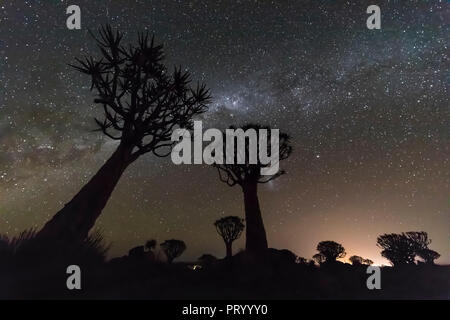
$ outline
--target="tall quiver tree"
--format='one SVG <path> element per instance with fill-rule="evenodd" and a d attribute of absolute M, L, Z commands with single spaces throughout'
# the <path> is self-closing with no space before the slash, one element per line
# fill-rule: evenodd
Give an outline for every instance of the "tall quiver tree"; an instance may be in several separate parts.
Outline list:
<path fill-rule="evenodd" d="M 191 86 L 190 73 L 179 68 L 170 73 L 163 63 L 163 46 L 155 44 L 153 38 L 149 39 L 149 33 L 139 33 L 137 45 L 122 46 L 123 33 L 112 30 L 111 26 L 100 27 L 98 37 L 93 36 L 101 53 L 100 59 L 89 56 L 82 59 L 76 59 L 77 63 L 71 67 L 91 77 L 91 89 L 99 96 L 93 101 L 103 111 L 104 119 L 95 119 L 98 126 L 98 130 L 110 138 L 119 142 L 117 148 L 109 159 L 91 179 L 39 232 L 40 237 L 71 241 L 85 238 L 105 206 L 112 192 L 126 168 L 143 154 L 151 153 L 161 157 L 169 155 L 172 146 L 171 135 L 175 128 L 192 128 L 192 118 L 206 111 L 210 95 L 204 85 Z"/>
<path fill-rule="evenodd" d="M 271 165 L 262 162 L 259 155 L 255 161 L 250 161 L 249 153 L 251 145 L 250 139 L 245 138 L 244 148 L 239 149 L 239 143 L 234 143 L 234 149 L 227 148 L 226 143 L 223 150 L 224 158 L 234 158 L 234 163 L 230 163 L 226 161 L 222 164 L 216 163 L 212 165 L 217 168 L 220 180 L 230 186 L 239 185 L 243 191 L 245 212 L 246 230 L 246 251 L 256 253 L 263 251 L 268 248 L 267 239 L 258 198 L 258 184 L 266 183 L 279 177 L 286 172 L 280 169 L 277 172 L 270 175 L 262 175 L 261 169 L 266 169 Z M 256 145 L 256 150 L 252 150 L 254 154 L 260 155 L 261 151 L 266 152 L 267 155 L 271 155 L 272 145 L 271 128 L 266 126 L 262 126 L 255 124 L 247 124 L 241 128 L 245 133 L 254 132 L 257 137 L 252 145 Z M 276 151 L 278 156 L 277 165 L 279 165 L 279 161 L 286 159 L 290 156 L 292 149 L 289 136 L 285 133 L 279 132 L 278 147 Z M 236 131 L 236 127 L 231 127 L 223 133 L 223 141 L 232 138 L 229 131 Z M 260 137 L 262 131 L 267 132 L 267 143 L 261 144 Z M 238 154 L 242 155 L 243 163 L 238 163 Z"/>
<path fill-rule="evenodd" d="M 239 217 L 235 216 L 228 216 L 215 221 L 214 225 L 218 233 L 223 239 L 225 243 L 226 247 L 226 257 L 231 259 L 232 255 L 232 244 L 235 240 L 239 238 L 241 234 L 244 229 L 244 220 Z"/>

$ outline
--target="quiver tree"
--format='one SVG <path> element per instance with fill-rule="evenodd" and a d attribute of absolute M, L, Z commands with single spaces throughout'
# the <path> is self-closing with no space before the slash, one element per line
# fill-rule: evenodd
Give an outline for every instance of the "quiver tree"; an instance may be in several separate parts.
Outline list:
<path fill-rule="evenodd" d="M 396 266 L 408 264 L 413 264 L 415 260 L 416 252 L 416 247 L 413 241 L 403 233 L 401 234 L 385 234 L 378 236 L 377 241 L 377 246 L 384 250 L 381 251 L 381 255 L 390 261 L 393 266 Z"/>
<path fill-rule="evenodd" d="M 232 257 L 232 244 L 235 240 L 239 238 L 241 234 L 245 227 L 243 222 L 244 220 L 236 216 L 228 216 L 215 221 L 214 225 L 218 233 L 223 239 L 225 243 L 226 247 L 226 257 L 228 258 Z"/>
<path fill-rule="evenodd" d="M 335 262 L 338 258 L 342 258 L 345 257 L 346 253 L 344 247 L 340 244 L 336 242 L 332 241 L 321 241 L 317 246 L 317 251 L 319 251 L 319 253 L 323 255 L 326 263 Z"/>
<path fill-rule="evenodd" d="M 380 235 L 377 239 L 377 246 L 383 249 L 380 254 L 390 261 L 395 266 L 414 264 L 416 256 L 423 258 L 426 262 L 431 263 L 429 259 L 436 255 L 431 252 L 438 253 L 429 249 L 428 246 L 431 242 L 426 232 L 409 232 L 398 234 L 386 234 Z M 429 254 L 433 256 L 426 256 Z"/>
<path fill-rule="evenodd" d="M 160 246 L 167 258 L 168 263 L 172 263 L 173 260 L 181 255 L 186 249 L 186 244 L 181 240 L 170 239 L 172 240 L 167 240 L 160 244 Z"/>
<path fill-rule="evenodd" d="M 175 128 L 192 128 L 192 118 L 206 111 L 209 98 L 209 94 L 204 85 L 191 86 L 191 74 L 180 67 L 170 73 L 163 63 L 163 46 L 155 44 L 153 38 L 149 39 L 149 33 L 139 33 L 137 45 L 122 46 L 123 34 L 107 26 L 99 29 L 99 38 L 93 36 L 99 48 L 101 55 L 98 59 L 91 56 L 80 59 L 72 67 L 80 72 L 89 76 L 91 80 L 91 89 L 98 95 L 94 102 L 103 112 L 103 119 L 95 119 L 99 131 L 119 143 L 117 148 L 109 159 L 91 179 L 43 228 L 38 235 L 44 237 L 72 241 L 85 238 L 105 206 L 119 179 L 127 167 L 142 155 L 149 153 L 162 157 L 169 155 L 172 146 L 171 135 Z"/>
<path fill-rule="evenodd" d="M 277 167 L 280 161 L 288 158 L 292 151 L 292 147 L 290 143 L 290 137 L 285 133 L 279 132 L 277 145 L 273 144 L 271 128 L 253 124 L 248 124 L 240 128 L 246 133 L 255 137 L 253 145 L 250 138 L 246 137 L 242 147 L 239 147 L 239 142 L 234 144 L 234 148 L 228 148 L 224 143 L 223 154 L 224 159 L 234 159 L 233 163 L 226 161 L 221 164 L 216 162 L 212 165 L 217 168 L 220 180 L 231 187 L 237 185 L 241 187 L 244 197 L 245 216 L 246 226 L 246 250 L 253 253 L 260 252 L 268 248 L 267 239 L 262 217 L 257 193 L 259 184 L 267 183 L 283 175 L 285 171 L 281 170 L 269 175 L 263 175 L 261 171 L 269 168 L 270 164 L 262 162 L 259 156 L 256 156 L 252 161 L 249 151 L 252 151 L 252 155 L 259 155 L 263 152 L 270 156 L 277 155 Z M 235 127 L 231 127 L 222 133 L 223 141 L 235 138 L 231 132 L 237 131 Z M 262 131 L 267 132 L 267 141 L 262 144 L 260 140 Z M 275 148 L 275 155 L 271 150 Z"/>

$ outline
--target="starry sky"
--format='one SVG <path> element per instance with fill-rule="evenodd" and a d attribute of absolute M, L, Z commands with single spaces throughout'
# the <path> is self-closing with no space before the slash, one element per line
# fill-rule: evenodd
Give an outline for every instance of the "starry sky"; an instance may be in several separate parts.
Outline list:
<path fill-rule="evenodd" d="M 93 130 L 96 126 L 92 118 L 101 114 L 89 90 L 90 80 L 69 67 L 76 57 L 99 53 L 87 31 L 107 22 L 125 32 L 125 42 L 134 42 L 138 31 L 149 30 L 164 44 L 168 66 L 181 64 L 192 72 L 193 78 L 207 84 L 213 96 L 209 111 L 201 117 L 205 127 L 222 128 L 251 121 L 281 129 L 293 137 L 294 153 L 282 165 L 288 174 L 260 188 L 259 197 L 270 247 L 287 249 L 310 259 L 319 240 L 334 240 L 346 247 L 347 257 L 354 254 L 372 259 L 377 264 L 387 264 L 376 245 L 376 237 L 383 233 L 424 230 L 433 241 L 430 247 L 443 255 L 437 263 L 450 263 L 450 131 L 448 42 L 450 9 L 447 1 L 321 1 L 317 0 L 273 1 L 166 0 L 154 1 L 0 1 L 0 233 L 12 236 L 25 229 L 39 228 L 81 188 L 112 153 L 117 144 Z M 96 226 L 112 245 L 109 256 L 118 256 L 152 238 L 161 241 L 172 238 L 183 239 L 187 245 L 184 260 L 195 259 L 205 252 L 223 257 L 226 248 L 213 227 L 214 220 L 227 215 L 244 215 L 241 189 L 220 183 L 215 169 L 202 165 L 174 165 L 169 159 L 145 155 L 127 169 Z M 65 9 L 73 3 L 81 7 L 81 30 L 67 30 Z M 368 30 L 366 9 L 372 3 L 381 7 L 381 30 Z M 235 251 L 245 246 L 241 238 L 234 246 Z"/>

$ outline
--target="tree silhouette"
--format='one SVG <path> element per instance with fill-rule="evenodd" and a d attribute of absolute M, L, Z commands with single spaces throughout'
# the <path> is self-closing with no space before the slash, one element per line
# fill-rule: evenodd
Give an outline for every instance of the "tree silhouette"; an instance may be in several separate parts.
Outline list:
<path fill-rule="evenodd" d="M 172 240 L 167 240 L 160 244 L 160 246 L 165 254 L 167 258 L 168 263 L 172 263 L 174 259 L 180 256 L 186 249 L 186 244 L 181 240 L 170 239 Z"/>
<path fill-rule="evenodd" d="M 345 257 L 346 253 L 344 247 L 340 244 L 336 242 L 332 241 L 323 241 L 319 243 L 317 247 L 317 251 L 325 257 L 325 262 L 327 263 L 334 262 L 337 260 L 336 259 Z"/>
<path fill-rule="evenodd" d="M 355 255 L 354 255 L 350 257 L 349 260 L 352 264 L 353 265 L 372 265 L 373 263 L 373 261 L 369 259 L 365 259 L 359 256 Z"/>
<path fill-rule="evenodd" d="M 361 265 L 363 264 L 363 260 L 365 260 L 361 257 L 356 255 L 354 255 L 350 257 L 349 260 L 352 264 L 353 265 Z"/>
<path fill-rule="evenodd" d="M 386 234 L 382 235 L 377 238 L 377 246 L 383 249 L 381 255 L 390 261 L 395 266 L 411 264 L 414 264 L 416 256 L 424 255 L 428 259 L 423 258 L 430 263 L 429 259 L 436 255 L 426 250 L 431 250 L 427 247 L 431 242 L 426 232 L 422 231 L 418 232 L 414 231 L 398 234 Z M 432 254 L 428 258 L 427 254 Z"/>
<path fill-rule="evenodd" d="M 298 258 L 297 256 L 296 263 L 303 265 L 307 265 L 308 264 L 308 260 L 306 258 L 302 257 L 299 256 Z"/>
<path fill-rule="evenodd" d="M 38 235 L 42 237 L 72 241 L 85 238 L 106 204 L 112 192 L 126 168 L 143 154 L 150 153 L 162 157 L 169 155 L 172 146 L 171 135 L 175 128 L 192 128 L 192 118 L 206 111 L 210 96 L 204 85 L 191 86 L 191 74 L 180 67 L 170 73 L 163 63 L 163 46 L 155 44 L 153 38 L 149 39 L 149 33 L 139 33 L 137 45 L 122 46 L 123 34 L 118 31 L 114 32 L 110 26 L 100 27 L 98 38 L 93 35 L 101 53 L 100 59 L 88 56 L 83 59 L 76 59 L 77 63 L 71 67 L 91 77 L 91 89 L 98 95 L 94 102 L 103 111 L 104 119 L 95 119 L 98 126 L 98 130 L 110 138 L 118 142 L 118 146 L 114 153 L 91 179 L 43 228 Z"/>
<path fill-rule="evenodd" d="M 433 250 L 429 249 L 422 249 L 417 252 L 417 255 L 425 261 L 425 263 L 432 265 L 435 265 L 434 260 L 438 259 L 441 255 L 437 252 Z"/>
<path fill-rule="evenodd" d="M 235 216 L 228 216 L 215 221 L 214 225 L 218 234 L 222 237 L 225 243 L 226 247 L 226 257 L 231 259 L 232 255 L 232 244 L 235 240 L 239 238 L 241 234 L 245 227 L 243 222 L 244 220 L 239 217 Z"/>
<path fill-rule="evenodd" d="M 400 234 L 386 234 L 380 235 L 377 239 L 377 246 L 383 249 L 380 254 L 391 262 L 393 266 L 396 266 L 408 264 L 413 264 L 414 262 L 417 250 L 417 244 L 409 237 L 404 233 Z"/>
<path fill-rule="evenodd" d="M 261 163 L 260 158 L 256 159 L 256 163 L 250 163 L 249 150 L 249 139 L 245 138 L 244 150 L 237 150 L 237 145 L 235 142 L 234 155 L 234 164 L 230 164 L 226 163 L 222 164 L 214 163 L 213 165 L 217 168 L 220 180 L 231 187 L 237 184 L 242 188 L 244 199 L 246 230 L 246 250 L 250 252 L 259 252 L 268 248 L 267 240 L 259 203 L 257 192 L 258 184 L 266 183 L 275 179 L 284 174 L 285 170 L 280 170 L 273 175 L 265 176 L 261 174 L 261 169 L 269 167 L 269 165 Z M 256 134 L 257 155 L 262 147 L 259 143 L 260 129 L 267 130 L 267 154 L 271 155 L 271 134 L 270 127 L 265 127 L 254 124 L 246 124 L 241 129 L 246 132 L 254 130 Z M 292 151 L 289 136 L 285 133 L 279 132 L 279 149 L 278 147 L 279 160 L 283 160 L 289 157 Z M 245 151 L 245 156 L 244 163 L 238 163 L 238 154 L 243 155 Z M 225 158 L 233 156 L 227 154 L 228 149 L 224 146 L 223 154 Z M 224 132 L 223 134 L 224 142 L 228 134 Z M 236 130 L 235 126 L 229 129 Z"/>
<path fill-rule="evenodd" d="M 312 257 L 315 262 L 320 265 L 324 263 L 326 260 L 325 256 L 323 254 L 319 253 L 316 254 L 312 256 L 314 257 Z"/>

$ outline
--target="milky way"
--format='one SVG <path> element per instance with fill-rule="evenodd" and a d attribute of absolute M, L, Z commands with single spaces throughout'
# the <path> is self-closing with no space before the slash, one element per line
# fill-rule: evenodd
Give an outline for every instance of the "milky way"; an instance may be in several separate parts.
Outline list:
<path fill-rule="evenodd" d="M 101 111 L 93 105 L 88 79 L 67 66 L 78 56 L 98 53 L 87 31 L 107 22 L 125 32 L 127 41 L 135 41 L 137 31 L 150 30 L 165 47 L 168 66 L 180 64 L 191 71 L 194 79 L 205 82 L 214 96 L 209 111 L 203 117 L 206 126 L 221 127 L 253 121 L 273 126 L 289 133 L 293 137 L 294 153 L 284 164 L 287 174 L 260 189 L 260 200 L 270 246 L 289 249 L 302 256 L 310 258 L 320 240 L 334 240 L 343 244 L 349 255 L 357 254 L 383 264 L 375 239 L 381 233 L 417 230 L 427 231 L 433 242 L 430 247 L 442 254 L 439 263 L 450 263 L 450 116 L 448 96 L 448 35 L 449 7 L 447 1 L 282 1 L 162 1 L 4 1 L 0 4 L 0 233 L 11 235 L 28 228 L 38 228 L 72 197 L 109 156 L 115 146 L 113 142 L 92 131 L 95 127 L 93 119 Z M 188 247 L 184 259 L 193 259 L 204 253 L 224 255 L 224 247 L 211 223 L 225 215 L 244 215 L 241 191 L 220 183 L 215 171 L 207 166 L 174 166 L 169 158 L 161 159 L 148 155 L 140 159 L 125 173 L 96 226 L 112 244 L 111 256 L 120 255 L 151 238 L 161 241 L 171 238 L 185 239 Z M 72 3 L 81 7 L 81 30 L 67 30 L 65 9 Z M 368 30 L 366 7 L 371 4 L 379 4 L 382 16 L 382 30 Z M 242 238 L 235 248 L 244 247 Z"/>

